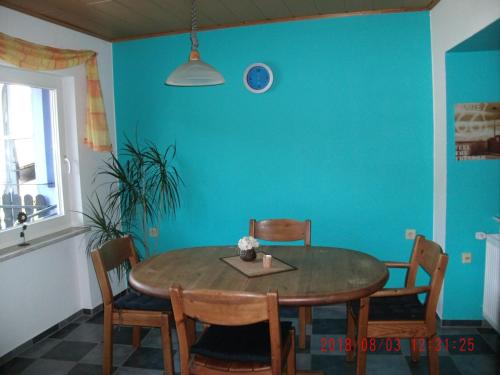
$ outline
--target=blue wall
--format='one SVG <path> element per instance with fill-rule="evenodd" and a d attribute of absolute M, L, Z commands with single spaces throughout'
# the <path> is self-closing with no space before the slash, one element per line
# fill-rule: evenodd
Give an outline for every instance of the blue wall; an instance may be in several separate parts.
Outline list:
<path fill-rule="evenodd" d="M 448 162 L 446 248 L 450 258 L 445 284 L 444 315 L 446 319 L 482 319 L 482 309 L 485 251 L 484 241 L 475 240 L 475 232 L 482 231 L 493 233 L 498 232 L 498 225 L 491 218 L 500 213 L 500 160 L 455 161 L 454 116 L 454 108 L 456 103 L 485 102 L 500 102 L 500 51 L 484 52 L 448 53 L 446 58 L 447 78 L 448 136 L 447 156 Z M 472 264 L 461 264 L 461 252 L 472 252 Z"/>
<path fill-rule="evenodd" d="M 313 243 L 358 249 L 386 259 L 407 260 L 413 243 L 404 239 L 405 228 L 412 228 L 432 238 L 432 98 L 429 13 L 419 12 L 284 23 L 221 30 L 199 33 L 200 49 L 203 59 L 216 67 L 225 77 L 226 85 L 200 88 L 166 87 L 163 82 L 172 70 L 187 59 L 189 48 L 189 35 L 171 36 L 113 44 L 117 125 L 120 146 L 124 133 L 133 136 L 136 128 L 140 137 L 153 140 L 162 146 L 176 142 L 178 149 L 178 167 L 185 181 L 182 207 L 175 220 L 166 220 L 160 227 L 159 249 L 209 244 L 233 244 L 248 231 L 248 218 L 289 217 L 312 220 Z M 242 72 L 253 62 L 265 62 L 275 70 L 275 84 L 269 92 L 258 96 L 249 92 L 242 85 Z"/>

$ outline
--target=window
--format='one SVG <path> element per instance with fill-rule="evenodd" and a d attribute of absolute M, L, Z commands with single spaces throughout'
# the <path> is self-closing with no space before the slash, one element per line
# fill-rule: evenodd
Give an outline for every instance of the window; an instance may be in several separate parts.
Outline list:
<path fill-rule="evenodd" d="M 2 245 L 15 243 L 19 241 L 20 226 L 17 222 L 17 215 L 21 212 L 27 213 L 28 221 L 27 239 L 65 228 L 64 220 L 67 192 L 67 174 L 61 171 L 61 155 L 65 155 L 61 109 L 62 85 L 62 78 L 54 75 L 0 67 L 0 233 Z"/>

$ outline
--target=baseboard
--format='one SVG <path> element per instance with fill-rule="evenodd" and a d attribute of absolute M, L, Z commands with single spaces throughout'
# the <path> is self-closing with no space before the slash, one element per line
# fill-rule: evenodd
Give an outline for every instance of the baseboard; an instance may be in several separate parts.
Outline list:
<path fill-rule="evenodd" d="M 101 304 L 92 309 L 82 309 L 73 314 L 67 318 L 45 330 L 31 339 L 20 345 L 6 354 L 0 357 L 0 366 L 6 363 L 28 349 L 35 344 L 44 339 L 51 336 L 53 334 L 79 318 L 83 316 L 89 318 L 95 315 L 103 310 L 103 304 Z M 123 296 L 127 291 L 127 289 L 114 296 L 116 298 Z"/>
<path fill-rule="evenodd" d="M 12 359 L 16 357 L 23 352 L 27 350 L 32 346 L 42 340 L 52 335 L 72 322 L 77 319 L 84 315 L 83 308 L 69 317 L 54 325 L 45 330 L 31 339 L 25 342 L 9 352 L 0 358 L 0 366 L 8 362 Z"/>
<path fill-rule="evenodd" d="M 441 320 L 441 326 L 444 327 L 482 327 L 483 325 L 483 321 L 481 320 Z"/>

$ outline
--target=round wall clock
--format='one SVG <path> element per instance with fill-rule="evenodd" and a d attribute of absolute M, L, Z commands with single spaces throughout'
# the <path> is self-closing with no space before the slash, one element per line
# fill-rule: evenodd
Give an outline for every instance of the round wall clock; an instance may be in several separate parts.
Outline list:
<path fill-rule="evenodd" d="M 243 81 L 246 88 L 250 91 L 254 93 L 263 93 L 269 90 L 272 85 L 273 81 L 273 73 L 271 69 L 268 65 L 261 63 L 254 63 L 247 67 L 243 75 Z"/>

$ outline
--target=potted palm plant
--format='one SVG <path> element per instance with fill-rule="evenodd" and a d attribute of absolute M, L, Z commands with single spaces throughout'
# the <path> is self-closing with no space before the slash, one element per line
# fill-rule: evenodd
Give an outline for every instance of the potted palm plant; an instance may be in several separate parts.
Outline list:
<path fill-rule="evenodd" d="M 176 211 L 180 206 L 180 188 L 183 182 L 173 162 L 176 155 L 176 145 L 169 145 L 165 150 L 161 150 L 153 143 L 147 140 L 141 144 L 137 141 L 133 142 L 128 137 L 118 157 L 111 152 L 109 158 L 96 172 L 94 180 L 101 188 L 104 184 L 105 196 L 100 198 L 96 193 L 93 199 L 89 199 L 88 210 L 83 213 L 90 228 L 90 233 L 87 244 L 87 251 L 94 249 L 110 239 L 121 237 L 126 233 L 141 241 L 144 248 L 144 254 L 146 258 L 150 256 L 150 247 L 148 241 L 148 228 L 157 226 L 160 220 L 169 215 L 175 216 Z"/>

